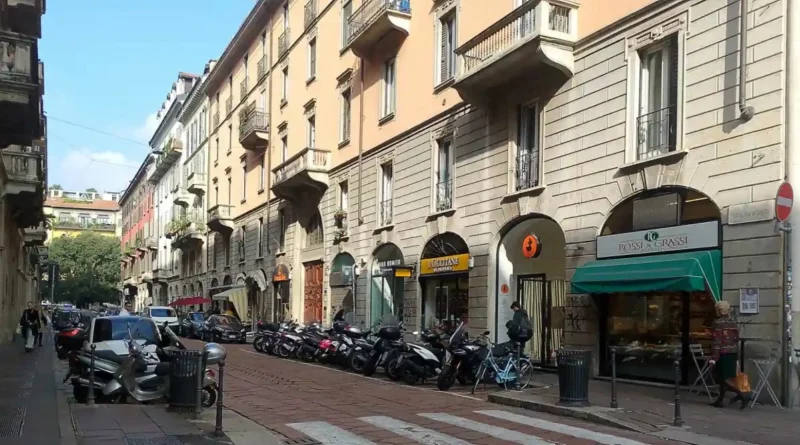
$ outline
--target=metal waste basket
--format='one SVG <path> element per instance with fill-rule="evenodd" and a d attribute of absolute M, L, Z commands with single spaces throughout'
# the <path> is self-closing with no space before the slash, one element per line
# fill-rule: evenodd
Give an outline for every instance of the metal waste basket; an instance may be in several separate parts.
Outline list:
<path fill-rule="evenodd" d="M 198 373 L 203 371 L 201 368 L 202 351 L 188 350 L 175 351 L 170 363 L 169 400 L 169 406 L 176 408 L 193 408 L 195 404 L 197 381 L 197 377 Z"/>
<path fill-rule="evenodd" d="M 591 351 L 585 350 L 568 350 L 562 349 L 557 351 L 557 368 L 559 384 L 559 405 L 573 407 L 583 407 L 589 405 L 589 378 L 591 370 Z"/>

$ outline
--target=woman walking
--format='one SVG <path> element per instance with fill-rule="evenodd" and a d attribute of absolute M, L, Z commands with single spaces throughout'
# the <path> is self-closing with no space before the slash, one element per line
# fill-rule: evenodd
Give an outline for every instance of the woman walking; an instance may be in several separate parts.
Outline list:
<path fill-rule="evenodd" d="M 23 336 L 25 340 L 25 349 L 27 353 L 34 349 L 35 343 L 38 337 L 39 327 L 41 323 L 41 315 L 33 306 L 32 302 L 28 302 L 27 307 L 24 311 L 20 320 L 20 323 Z"/>
<path fill-rule="evenodd" d="M 731 315 L 731 308 L 729 302 L 721 301 L 715 304 L 717 316 L 712 325 L 712 365 L 715 366 L 716 378 L 719 383 L 719 394 L 717 398 L 711 405 L 715 407 L 723 407 L 726 390 L 732 390 L 737 395 L 732 401 L 741 401 L 740 409 L 744 409 L 750 400 L 750 395 L 742 392 L 736 385 L 736 379 L 738 371 L 738 350 L 739 336 L 738 327 Z"/>

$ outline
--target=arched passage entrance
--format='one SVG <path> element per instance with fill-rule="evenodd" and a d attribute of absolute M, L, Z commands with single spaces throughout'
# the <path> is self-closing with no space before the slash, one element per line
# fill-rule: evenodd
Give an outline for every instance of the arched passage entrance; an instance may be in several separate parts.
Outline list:
<path fill-rule="evenodd" d="M 404 266 L 404 259 L 403 254 L 399 247 L 392 243 L 387 243 L 378 247 L 373 253 L 373 257 L 370 269 L 370 323 L 375 323 L 385 315 L 392 314 L 402 321 L 404 317 L 404 278 L 410 276 L 410 269 Z"/>
<path fill-rule="evenodd" d="M 470 260 L 469 249 L 465 241 L 457 234 L 450 232 L 445 232 L 432 237 L 425 245 L 420 258 L 419 276 L 422 292 L 422 322 L 419 327 L 430 328 L 444 324 L 456 325 L 462 321 L 467 322 L 469 309 L 469 270 Z"/>
<path fill-rule="evenodd" d="M 682 381 L 689 384 L 696 379 L 697 373 L 690 351 L 695 347 L 711 353 L 711 324 L 715 316 L 714 303 L 721 298 L 722 262 L 721 221 L 719 208 L 709 197 L 695 190 L 681 187 L 669 187 L 638 193 L 620 202 L 609 215 L 597 239 L 597 260 L 579 267 L 571 279 L 572 293 L 591 295 L 597 308 L 600 367 L 600 373 L 610 374 L 610 356 L 606 352 L 611 347 L 617 347 L 617 374 L 624 378 L 668 382 L 674 381 L 674 359 L 681 356 Z"/>
<path fill-rule="evenodd" d="M 545 365 L 554 365 L 553 352 L 561 347 L 563 339 L 563 328 L 554 319 L 566 302 L 566 262 L 564 233 L 559 225 L 549 218 L 535 216 L 511 222 L 498 247 L 497 263 L 496 320 L 498 342 L 508 340 L 505 327 L 506 322 L 514 317 L 510 305 L 517 300 L 528 313 L 533 331 L 533 336 L 526 346 L 532 361 Z"/>
<path fill-rule="evenodd" d="M 353 269 L 355 262 L 354 258 L 348 253 L 342 252 L 337 255 L 333 260 L 331 264 L 331 270 L 329 278 L 329 283 L 331 290 L 331 309 L 330 313 L 335 314 L 340 310 L 344 308 L 345 313 L 354 313 L 356 309 L 355 304 L 354 292 L 355 288 L 354 285 L 355 279 Z"/>

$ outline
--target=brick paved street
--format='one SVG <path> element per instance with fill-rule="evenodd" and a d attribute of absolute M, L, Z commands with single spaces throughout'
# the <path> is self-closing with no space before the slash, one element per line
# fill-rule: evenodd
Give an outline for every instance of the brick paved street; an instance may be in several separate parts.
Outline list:
<path fill-rule="evenodd" d="M 551 442 L 567 444 L 664 444 L 668 442 L 652 437 L 512 408 L 501 407 L 485 401 L 485 393 L 471 397 L 466 389 L 446 393 L 438 392 L 432 384 L 414 387 L 392 382 L 380 375 L 370 378 L 330 368 L 281 359 L 257 353 L 248 345 L 225 345 L 229 351 L 225 377 L 225 405 L 288 439 L 314 438 L 325 444 L 368 444 L 372 443 L 461 445 L 474 444 L 478 445 L 518 443 L 527 444 L 541 444 Z M 200 346 L 190 341 L 189 348 Z"/>

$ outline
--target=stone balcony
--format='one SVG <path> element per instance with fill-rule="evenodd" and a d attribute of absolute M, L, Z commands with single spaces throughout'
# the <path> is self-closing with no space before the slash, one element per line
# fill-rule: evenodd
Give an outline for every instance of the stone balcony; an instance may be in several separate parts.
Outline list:
<path fill-rule="evenodd" d="M 201 196 L 205 193 L 207 185 L 206 180 L 206 173 L 196 172 L 191 172 L 187 177 L 187 188 L 188 192 L 197 195 Z"/>
<path fill-rule="evenodd" d="M 143 272 L 143 273 L 139 275 L 139 280 L 140 282 L 149 283 L 153 282 L 153 276 L 152 272 Z"/>
<path fill-rule="evenodd" d="M 156 157 L 155 166 L 148 180 L 151 184 L 155 184 L 159 182 L 170 169 L 181 157 L 183 150 L 183 145 L 181 140 L 176 138 L 170 138 L 164 146 L 160 154 L 154 154 Z"/>
<path fill-rule="evenodd" d="M 305 148 L 299 153 L 273 169 L 274 179 L 272 186 L 273 193 L 279 198 L 291 200 L 295 200 L 304 196 L 309 192 L 317 192 L 322 193 L 328 186 L 328 172 L 331 163 L 330 156 L 330 151 L 316 148 Z"/>
<path fill-rule="evenodd" d="M 0 28 L 6 28 L 6 24 L 10 31 L 41 39 L 41 20 L 46 8 L 46 0 L 15 0 L 6 2 L 0 1 L 0 14 L 2 19 L 6 19 L 8 23 L 0 23 Z M 8 10 L 3 11 L 3 3 Z"/>
<path fill-rule="evenodd" d="M 2 159 L 8 179 L 4 192 L 6 201 L 11 205 L 11 214 L 14 215 L 19 225 L 25 227 L 37 225 L 41 222 L 44 197 L 44 183 L 45 179 L 43 153 L 36 147 L 23 147 L 21 148 L 8 148 L 2 151 Z"/>
<path fill-rule="evenodd" d="M 43 245 L 47 238 L 47 230 L 43 222 L 39 224 L 34 226 L 28 227 L 24 229 L 24 244 L 27 246 L 39 246 Z"/>
<path fill-rule="evenodd" d="M 266 147 L 269 140 L 269 115 L 261 109 L 255 107 L 255 102 L 243 109 L 239 117 L 239 141 L 243 148 L 247 150 L 258 150 Z"/>
<path fill-rule="evenodd" d="M 368 56 L 372 49 L 382 41 L 385 36 L 391 33 L 399 33 L 406 36 L 410 33 L 411 15 L 410 0 L 365 0 L 359 8 L 352 13 L 346 25 L 347 35 L 347 41 L 346 46 L 356 55 L 363 58 Z"/>
<path fill-rule="evenodd" d="M 191 206 L 194 202 L 196 196 L 187 189 L 189 188 L 182 186 L 178 186 L 174 193 L 174 204 L 181 206 L 186 208 Z"/>
<path fill-rule="evenodd" d="M 234 225 L 232 215 L 232 206 L 222 204 L 218 204 L 208 209 L 208 214 L 207 225 L 209 229 L 215 232 L 226 234 L 230 234 L 234 230 Z"/>
<path fill-rule="evenodd" d="M 31 146 L 34 140 L 42 136 L 40 107 L 39 62 L 37 56 L 37 41 L 33 38 L 22 35 L 0 31 L 0 48 L 14 53 L 13 63 L 7 65 L 3 57 L 3 64 L 0 70 L 0 148 L 4 148 L 10 145 Z"/>
<path fill-rule="evenodd" d="M 158 251 L 158 239 L 156 236 L 152 235 L 145 239 L 145 245 L 148 250 L 153 251 Z"/>
<path fill-rule="evenodd" d="M 495 97 L 507 95 L 519 88 L 530 88 L 532 79 L 554 79 L 561 84 L 574 75 L 574 46 L 577 41 L 578 19 L 578 2 L 571 0 L 531 0 L 523 4 L 456 49 L 458 70 L 453 86 L 465 101 L 478 105 L 486 105 Z"/>
<path fill-rule="evenodd" d="M 184 250 L 195 248 L 204 242 L 205 236 L 204 224 L 201 218 L 197 215 L 182 217 L 181 219 L 174 221 L 175 225 L 172 235 L 172 248 Z"/>

